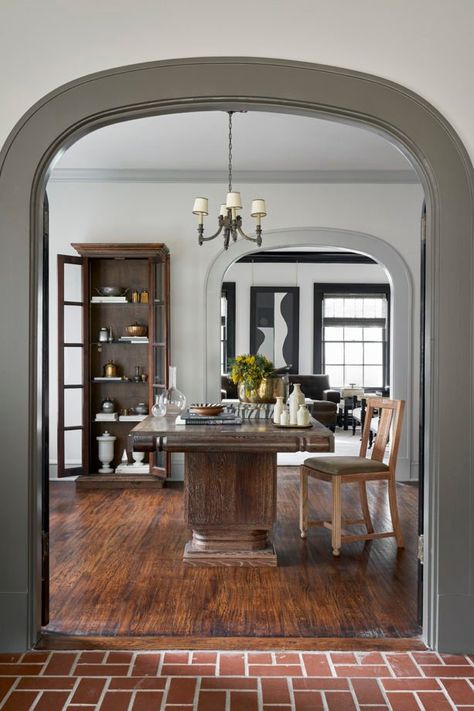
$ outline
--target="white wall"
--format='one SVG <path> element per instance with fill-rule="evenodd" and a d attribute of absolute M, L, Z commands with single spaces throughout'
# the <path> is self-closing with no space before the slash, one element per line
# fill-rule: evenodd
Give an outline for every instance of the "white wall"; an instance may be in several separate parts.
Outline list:
<path fill-rule="evenodd" d="M 249 317 L 250 313 L 250 286 L 298 286 L 300 290 L 299 355 L 299 373 L 313 373 L 313 317 L 314 283 L 386 283 L 388 279 L 385 271 L 380 265 L 360 264 L 301 264 L 265 263 L 259 264 L 235 263 L 226 271 L 225 280 L 236 283 L 236 353 L 249 353 L 250 335 Z"/>
<path fill-rule="evenodd" d="M 51 392 L 51 460 L 56 460 L 56 400 L 55 375 L 57 371 L 55 330 L 56 326 L 56 253 L 74 254 L 70 242 L 126 242 L 141 241 L 166 242 L 171 252 L 171 359 L 178 369 L 178 385 L 191 401 L 201 401 L 205 396 L 203 385 L 205 332 L 204 283 L 206 274 L 213 260 L 222 249 L 220 239 L 198 247 L 195 219 L 191 212 L 194 197 L 202 193 L 202 186 L 185 184 L 97 183 L 50 182 L 48 186 L 50 206 L 51 320 Z M 242 185 L 241 189 L 244 205 L 249 205 L 253 194 L 266 196 L 269 214 L 264 223 L 264 229 L 292 228 L 311 225 L 353 230 L 372 234 L 394 246 L 408 265 L 414 285 L 415 313 L 418 313 L 419 240 L 421 205 L 423 197 L 421 187 L 416 185 Z M 211 213 L 220 203 L 226 186 L 206 185 L 206 192 L 210 200 Z M 413 363 L 417 365 L 418 322 L 415 318 Z M 212 218 L 208 218 L 209 232 L 214 224 Z"/>

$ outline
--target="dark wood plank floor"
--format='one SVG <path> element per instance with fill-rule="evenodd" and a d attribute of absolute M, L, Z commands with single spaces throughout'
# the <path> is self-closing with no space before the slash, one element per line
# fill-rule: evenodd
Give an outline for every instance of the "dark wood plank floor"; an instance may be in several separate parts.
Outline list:
<path fill-rule="evenodd" d="M 300 538 L 298 527 L 298 467 L 279 468 L 278 519 L 273 538 L 280 559 L 278 568 L 194 568 L 183 565 L 181 558 L 189 533 L 183 521 L 182 492 L 178 487 L 159 490 L 95 490 L 77 491 L 73 482 L 51 482 L 51 613 L 48 631 L 84 635 L 166 635 L 274 637 L 407 637 L 419 634 L 416 605 L 417 487 L 409 483 L 397 486 L 406 548 L 398 552 L 393 538 L 344 546 L 340 559 L 332 557 L 328 532 L 312 528 L 305 542 Z M 384 485 L 370 485 L 369 499 L 376 527 L 389 527 Z M 313 514 L 316 495 L 318 515 L 329 508 L 326 485 L 319 482 L 309 483 Z M 350 518 L 358 515 L 351 486 L 346 486 L 345 511 Z"/>

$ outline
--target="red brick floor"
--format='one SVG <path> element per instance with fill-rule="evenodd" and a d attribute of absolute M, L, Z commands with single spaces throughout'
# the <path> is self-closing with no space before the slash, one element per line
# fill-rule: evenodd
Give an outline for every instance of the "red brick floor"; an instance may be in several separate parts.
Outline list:
<path fill-rule="evenodd" d="M 33 651 L 23 654 L 0 654 L 0 710 L 5 711 L 175 711 L 376 711 L 384 709 L 392 711 L 446 711 L 454 709 L 474 709 L 474 656 L 442 655 L 432 652 L 394 653 L 372 652 L 211 652 L 207 651 L 145 652 L 111 651 L 57 652 Z"/>

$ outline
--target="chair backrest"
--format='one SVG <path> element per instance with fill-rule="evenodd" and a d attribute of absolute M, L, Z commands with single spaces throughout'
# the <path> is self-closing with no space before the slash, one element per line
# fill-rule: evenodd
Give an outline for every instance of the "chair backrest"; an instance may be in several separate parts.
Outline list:
<path fill-rule="evenodd" d="M 386 398 L 375 397 L 367 399 L 367 407 L 365 415 L 365 419 L 360 452 L 360 456 L 366 457 L 372 418 L 378 416 L 378 425 L 376 437 L 372 449 L 371 458 L 377 461 L 383 461 L 385 451 L 391 432 L 391 444 L 389 462 L 389 466 L 392 471 L 395 471 L 398 452 L 405 401 L 403 400 L 393 400 Z"/>

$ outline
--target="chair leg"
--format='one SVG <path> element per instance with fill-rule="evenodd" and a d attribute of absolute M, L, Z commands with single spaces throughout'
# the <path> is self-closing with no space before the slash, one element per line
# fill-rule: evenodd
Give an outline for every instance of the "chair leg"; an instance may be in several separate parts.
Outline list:
<path fill-rule="evenodd" d="M 334 556 L 340 556 L 341 540 L 341 519 L 342 515 L 341 506 L 341 476 L 334 476 L 332 479 L 332 536 L 332 551 Z"/>
<path fill-rule="evenodd" d="M 389 503 L 393 530 L 394 530 L 398 548 L 404 548 L 404 542 L 400 524 L 397 501 L 395 476 L 393 475 L 388 481 L 388 489 Z"/>
<path fill-rule="evenodd" d="M 369 508 L 368 503 L 366 485 L 366 481 L 361 481 L 358 485 L 362 511 L 365 524 L 367 529 L 367 533 L 373 533 L 374 531 Z"/>
<path fill-rule="evenodd" d="M 300 467 L 300 526 L 301 538 L 306 538 L 307 534 L 308 506 L 308 476 L 303 467 Z"/>

